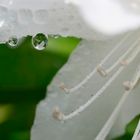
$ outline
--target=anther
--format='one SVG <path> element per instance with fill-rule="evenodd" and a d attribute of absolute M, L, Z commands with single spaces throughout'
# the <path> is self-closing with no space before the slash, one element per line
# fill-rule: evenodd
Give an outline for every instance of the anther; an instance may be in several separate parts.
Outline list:
<path fill-rule="evenodd" d="M 128 81 L 125 81 L 123 84 L 125 88 L 126 91 L 127 89 L 127 91 L 133 88 L 132 82 Z"/>
<path fill-rule="evenodd" d="M 64 114 L 60 111 L 59 107 L 55 107 L 53 110 L 53 111 L 52 115 L 54 119 L 61 121 L 63 120 Z"/>
<path fill-rule="evenodd" d="M 119 63 L 122 65 L 127 66 L 128 65 L 128 61 L 127 60 L 123 60 Z"/>
<path fill-rule="evenodd" d="M 66 92 L 69 93 L 69 89 L 67 88 L 66 87 L 64 83 L 61 83 L 59 87 Z"/>
<path fill-rule="evenodd" d="M 97 66 L 97 71 L 100 75 L 105 77 L 106 75 L 107 77 L 107 73 L 105 69 L 100 65 Z"/>

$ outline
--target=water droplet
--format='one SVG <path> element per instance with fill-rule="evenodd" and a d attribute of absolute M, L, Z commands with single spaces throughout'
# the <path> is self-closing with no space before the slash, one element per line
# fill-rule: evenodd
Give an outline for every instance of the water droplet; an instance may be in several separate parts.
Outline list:
<path fill-rule="evenodd" d="M 40 50 L 44 50 L 48 44 L 48 37 L 42 33 L 40 33 L 38 34 L 32 38 L 32 44 L 35 49 Z"/>
<path fill-rule="evenodd" d="M 56 39 L 60 37 L 59 35 L 54 35 L 55 40 Z"/>
<path fill-rule="evenodd" d="M 17 37 L 11 37 L 7 42 L 8 47 L 13 48 L 17 48 L 18 44 L 18 40 Z"/>
<path fill-rule="evenodd" d="M 61 36 L 59 35 L 51 35 L 49 36 L 55 39 L 57 39 Z"/>

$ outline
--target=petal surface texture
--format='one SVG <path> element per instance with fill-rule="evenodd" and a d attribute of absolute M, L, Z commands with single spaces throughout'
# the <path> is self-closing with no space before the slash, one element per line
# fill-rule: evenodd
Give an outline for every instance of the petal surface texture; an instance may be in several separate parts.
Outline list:
<path fill-rule="evenodd" d="M 52 140 L 72 140 L 70 139 L 79 140 L 91 140 L 97 137 L 100 132 L 110 117 L 113 112 L 117 106 L 117 110 L 112 117 L 107 125 L 107 132 L 103 132 L 103 135 L 99 135 L 100 138 L 109 133 L 109 132 L 119 115 L 120 121 L 120 126 L 122 126 L 122 121 L 125 117 L 125 121 L 123 121 L 123 125 L 138 113 L 140 112 L 139 108 L 137 108 L 139 96 L 139 86 L 129 95 L 122 99 L 125 89 L 122 83 L 130 79 L 131 80 L 134 74 L 138 63 L 140 58 L 139 51 L 140 53 L 139 40 L 136 39 L 139 37 L 140 32 L 132 32 L 132 33 L 123 35 L 117 38 L 112 39 L 109 41 L 91 41 L 83 40 L 79 45 L 75 51 L 74 51 L 66 65 L 60 70 L 53 80 L 48 89 L 47 97 L 38 105 L 34 125 L 32 129 L 32 140 L 45 140 L 43 139 Z M 109 72 L 107 76 L 103 77 L 95 70 L 99 64 L 102 64 L 102 67 Z M 127 105 L 131 104 L 131 108 L 126 108 L 130 111 L 123 111 L 124 109 L 125 101 L 127 101 Z M 123 60 L 127 60 L 132 63 L 125 67 Z M 119 130 L 122 128 L 122 127 L 116 132 L 123 132 Z M 118 61 L 119 59 L 119 63 L 115 63 Z"/>
<path fill-rule="evenodd" d="M 1 31 L 0 40 L 2 41 L 9 36 L 14 35 L 21 37 L 25 35 L 33 35 L 39 32 L 42 32 L 46 34 L 52 34 L 66 36 L 74 36 L 86 39 L 95 40 L 101 40 L 109 38 L 113 36 L 121 34 L 125 32 L 139 28 L 140 24 L 140 4 L 135 0 L 132 4 L 132 0 L 91 0 L 0 0 L 0 15 L 0 25 Z M 134 7 L 135 3 L 139 6 Z"/>

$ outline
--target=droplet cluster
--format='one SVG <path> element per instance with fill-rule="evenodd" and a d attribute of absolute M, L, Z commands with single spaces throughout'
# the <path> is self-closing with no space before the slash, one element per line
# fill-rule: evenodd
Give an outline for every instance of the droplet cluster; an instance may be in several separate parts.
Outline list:
<path fill-rule="evenodd" d="M 40 33 L 36 34 L 36 35 L 32 37 L 32 45 L 35 49 L 40 51 L 43 50 L 47 47 L 48 43 L 48 36 L 46 36 L 46 35 L 42 33 Z M 18 47 L 19 45 L 20 39 L 15 36 L 14 36 L 10 38 L 9 39 L 6 43 L 8 47 L 14 49 Z"/>

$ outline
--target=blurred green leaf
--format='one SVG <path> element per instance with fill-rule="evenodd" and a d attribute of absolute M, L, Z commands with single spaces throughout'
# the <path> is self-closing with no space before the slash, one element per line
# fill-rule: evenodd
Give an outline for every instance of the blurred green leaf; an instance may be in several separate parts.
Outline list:
<path fill-rule="evenodd" d="M 131 140 L 135 131 L 136 128 L 140 119 L 140 115 L 137 115 L 133 120 L 128 123 L 125 129 L 125 134 L 123 134 L 123 135 L 118 137 L 112 140 Z"/>
<path fill-rule="evenodd" d="M 5 45 L 1 45 L 0 48 L 0 103 L 5 102 L 17 102 L 36 100 L 38 98 L 42 99 L 44 97 L 44 93 L 46 89 L 46 87 L 54 75 L 57 71 L 66 61 L 68 57 L 71 52 L 75 47 L 79 41 L 78 39 L 72 38 L 60 38 L 56 39 L 50 38 L 48 47 L 43 51 L 39 51 L 35 49 L 31 46 L 31 41 L 29 36 L 17 49 L 11 49 L 9 48 Z"/>
<path fill-rule="evenodd" d="M 46 91 L 46 87 L 50 82 L 56 73 L 63 65 L 67 60 L 72 50 L 76 47 L 80 40 L 72 37 L 63 38 L 59 37 L 56 39 L 52 37 L 49 37 L 49 43 L 45 50 L 39 51 L 34 48 L 31 43 L 31 37 L 27 37 L 20 45 L 17 49 L 13 49 L 9 48 L 4 44 L 0 44 L 0 140 L 29 140 L 30 130 L 33 123 L 36 105 L 39 101 L 45 97 Z"/>

